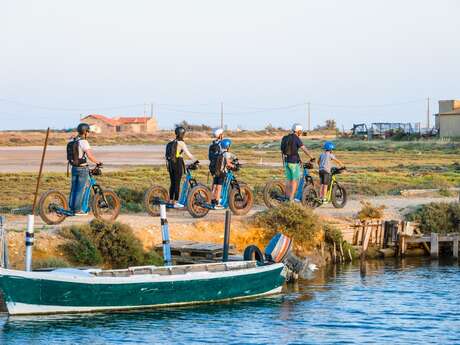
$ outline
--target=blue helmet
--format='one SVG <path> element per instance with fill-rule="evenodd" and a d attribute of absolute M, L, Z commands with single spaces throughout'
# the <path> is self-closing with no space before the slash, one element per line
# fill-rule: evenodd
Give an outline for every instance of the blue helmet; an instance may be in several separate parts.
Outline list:
<path fill-rule="evenodd" d="M 326 141 L 323 146 L 324 150 L 329 151 L 331 151 L 335 149 L 335 147 L 334 143 L 330 141 Z"/>
<path fill-rule="evenodd" d="M 222 149 L 227 149 L 231 146 L 232 142 L 231 140 L 226 138 L 221 141 L 221 145 Z"/>

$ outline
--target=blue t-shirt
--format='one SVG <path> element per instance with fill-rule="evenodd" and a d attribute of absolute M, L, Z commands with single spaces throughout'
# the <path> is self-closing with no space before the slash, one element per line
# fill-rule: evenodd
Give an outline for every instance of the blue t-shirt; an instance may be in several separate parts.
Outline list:
<path fill-rule="evenodd" d="M 297 135 L 293 134 L 292 134 L 290 140 L 291 149 L 290 152 L 294 152 L 294 154 L 288 155 L 286 157 L 286 163 L 298 163 L 302 160 L 300 160 L 300 156 L 298 152 L 299 149 L 304 146 L 304 145 L 301 139 Z"/>

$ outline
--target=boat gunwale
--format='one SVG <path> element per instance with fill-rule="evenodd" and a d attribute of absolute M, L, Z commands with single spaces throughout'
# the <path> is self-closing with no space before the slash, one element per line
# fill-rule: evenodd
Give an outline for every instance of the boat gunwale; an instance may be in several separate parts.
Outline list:
<path fill-rule="evenodd" d="M 205 280 L 212 279 L 218 279 L 231 276 L 251 275 L 284 268 L 284 263 L 275 263 L 268 265 L 258 266 L 250 268 L 233 269 L 222 271 L 198 271 L 167 275 L 153 274 L 148 273 L 144 274 L 134 274 L 127 276 L 116 277 L 100 276 L 85 276 L 66 274 L 59 274 L 59 272 L 30 272 L 0 268 L 0 279 L 4 277 L 24 279 L 58 281 L 67 283 L 92 284 L 112 284 L 145 283 L 157 283 L 175 281 Z M 173 267 L 181 267 L 179 266 L 170 266 Z"/>

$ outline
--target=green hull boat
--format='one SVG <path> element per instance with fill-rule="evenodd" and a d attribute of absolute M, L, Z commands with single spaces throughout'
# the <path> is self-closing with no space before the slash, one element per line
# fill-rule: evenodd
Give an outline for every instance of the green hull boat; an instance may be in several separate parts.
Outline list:
<path fill-rule="evenodd" d="M 60 269 L 43 272 L 29 272 L 4 269 L 0 269 L 0 285 L 9 315 L 73 313 L 124 310 L 183 305 L 201 303 L 211 303 L 279 293 L 285 280 L 283 264 L 259 266 L 253 261 L 203 264 L 181 266 L 161 267 L 152 266 L 134 267 L 122 270 L 94 270 Z"/>

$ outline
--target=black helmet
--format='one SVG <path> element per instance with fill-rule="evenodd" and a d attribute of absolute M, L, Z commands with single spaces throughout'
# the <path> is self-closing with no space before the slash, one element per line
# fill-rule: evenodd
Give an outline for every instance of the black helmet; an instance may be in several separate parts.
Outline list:
<path fill-rule="evenodd" d="M 81 123 L 77 126 L 77 130 L 78 134 L 83 135 L 90 131 L 90 125 L 86 123 Z"/>
<path fill-rule="evenodd" d="M 180 126 L 178 127 L 176 127 L 175 132 L 177 138 L 179 139 L 183 139 L 184 136 L 186 132 L 186 129 L 184 127 Z"/>

